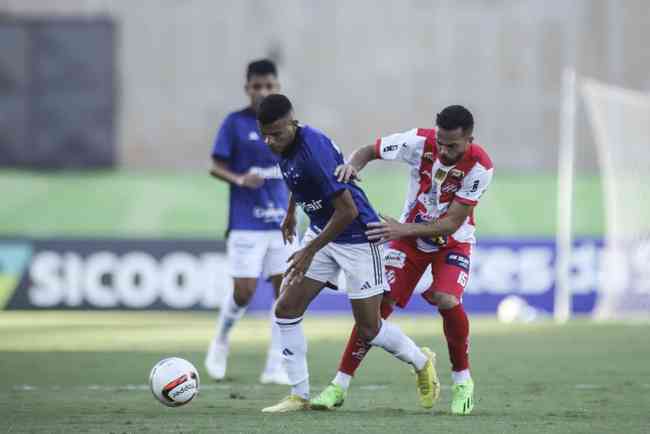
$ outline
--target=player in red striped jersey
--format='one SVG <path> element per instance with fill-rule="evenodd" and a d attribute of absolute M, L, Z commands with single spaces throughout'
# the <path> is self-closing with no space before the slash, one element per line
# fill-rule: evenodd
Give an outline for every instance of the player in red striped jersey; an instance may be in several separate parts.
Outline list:
<path fill-rule="evenodd" d="M 380 313 L 384 319 L 391 314 L 395 305 L 405 308 L 418 282 L 430 265 L 434 283 L 422 295 L 424 299 L 439 310 L 443 320 L 443 330 L 447 341 L 452 370 L 452 413 L 464 415 L 472 412 L 474 384 L 470 374 L 468 353 L 469 322 L 462 303 L 462 295 L 469 278 L 472 246 L 475 242 L 473 210 L 492 179 L 493 167 L 489 156 L 480 145 L 473 143 L 474 117 L 465 107 L 456 105 L 447 107 L 437 115 L 435 129 L 414 129 L 380 138 L 374 144 L 357 149 L 350 157 L 347 164 L 338 167 L 336 174 L 343 181 L 355 179 L 368 162 L 377 159 L 400 161 L 410 165 L 409 189 L 400 221 L 387 217 L 367 232 L 371 239 L 389 241 L 391 246 L 386 255 L 386 271 L 391 290 L 385 294 Z M 357 331 L 353 329 L 334 380 L 320 395 L 312 400 L 312 407 L 318 409 L 338 407 L 342 404 L 351 379 L 370 347 L 357 338 Z"/>

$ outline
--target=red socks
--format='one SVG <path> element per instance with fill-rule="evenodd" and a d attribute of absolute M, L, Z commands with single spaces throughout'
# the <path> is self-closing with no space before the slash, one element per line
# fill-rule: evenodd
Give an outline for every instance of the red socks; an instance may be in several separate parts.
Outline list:
<path fill-rule="evenodd" d="M 469 360 L 468 356 L 469 344 L 469 323 L 467 315 L 461 303 L 453 308 L 439 311 L 443 320 L 443 329 L 448 344 L 448 348 L 453 371 L 462 371 L 469 368 Z M 352 376 L 361 363 L 371 346 L 357 337 L 357 328 L 354 327 L 351 334 L 339 365 L 339 371 Z M 381 307 L 381 316 L 384 320 L 389 317 L 393 311 L 392 303 L 382 302 Z"/>
<path fill-rule="evenodd" d="M 356 325 L 353 329 L 342 357 L 339 366 L 339 371 L 352 376 L 361 363 L 371 346 L 367 343 L 358 338 Z M 384 319 L 388 318 L 393 311 L 393 307 L 391 303 L 384 301 L 382 301 L 380 309 L 381 318 Z"/>
<path fill-rule="evenodd" d="M 468 340 L 469 334 L 469 320 L 461 303 L 453 308 L 439 311 L 443 319 L 443 329 L 448 345 L 449 353 L 453 371 L 461 371 L 469 368 L 469 360 L 468 356 L 469 344 Z"/>

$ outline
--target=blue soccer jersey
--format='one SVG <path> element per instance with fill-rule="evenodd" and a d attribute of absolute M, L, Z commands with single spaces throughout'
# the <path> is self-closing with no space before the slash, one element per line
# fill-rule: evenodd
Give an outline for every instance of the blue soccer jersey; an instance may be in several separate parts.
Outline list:
<path fill-rule="evenodd" d="M 212 154 L 213 158 L 227 163 L 230 170 L 239 174 L 243 174 L 252 171 L 265 178 L 264 184 L 257 190 L 230 184 L 229 218 L 228 230 L 278 230 L 286 213 L 288 202 L 288 191 L 278 167 L 279 158 L 271 152 L 262 139 L 258 128 L 254 111 L 248 108 L 243 110 L 229 114 L 222 124 L 214 143 Z"/>
<path fill-rule="evenodd" d="M 293 194 L 293 199 L 303 209 L 310 219 L 310 226 L 317 234 L 324 228 L 334 213 L 332 198 L 340 191 L 346 189 L 351 193 L 359 212 L 358 216 L 333 242 L 350 244 L 368 242 L 365 232 L 368 223 L 380 221 L 362 189 L 353 182 L 349 183 L 338 182 L 334 174 L 335 168 L 344 162 L 341 152 L 331 140 L 320 131 L 308 126 L 301 126 L 296 133 L 296 138 L 290 147 L 283 155 L 280 161 L 282 175 Z"/>

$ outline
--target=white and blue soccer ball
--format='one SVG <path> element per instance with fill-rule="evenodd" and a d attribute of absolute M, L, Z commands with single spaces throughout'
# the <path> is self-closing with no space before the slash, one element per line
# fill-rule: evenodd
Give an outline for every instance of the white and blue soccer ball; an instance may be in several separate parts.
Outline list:
<path fill-rule="evenodd" d="M 194 366 L 188 361 L 184 359 L 176 357 L 171 357 L 159 361 L 151 370 L 149 381 L 151 391 L 155 398 L 163 404 L 170 407 L 176 407 L 184 405 L 188 403 L 198 394 L 200 381 L 198 372 Z"/>

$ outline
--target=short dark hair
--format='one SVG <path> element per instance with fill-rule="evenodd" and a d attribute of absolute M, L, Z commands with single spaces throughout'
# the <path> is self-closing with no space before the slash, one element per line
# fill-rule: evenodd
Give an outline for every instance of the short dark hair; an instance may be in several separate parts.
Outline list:
<path fill-rule="evenodd" d="M 440 128 L 447 130 L 454 130 L 458 128 L 461 128 L 463 132 L 472 132 L 474 125 L 474 121 L 473 116 L 468 109 L 460 105 L 452 105 L 444 108 L 436 117 L 436 125 Z"/>
<path fill-rule="evenodd" d="M 262 100 L 262 101 L 257 112 L 257 120 L 263 125 L 268 125 L 289 114 L 293 108 L 291 102 L 285 95 L 279 94 L 271 94 Z"/>
<path fill-rule="evenodd" d="M 253 61 L 248 64 L 246 76 L 247 81 L 249 81 L 253 75 L 266 75 L 271 74 L 277 77 L 277 71 L 275 63 L 268 59 L 261 59 L 259 60 Z"/>

